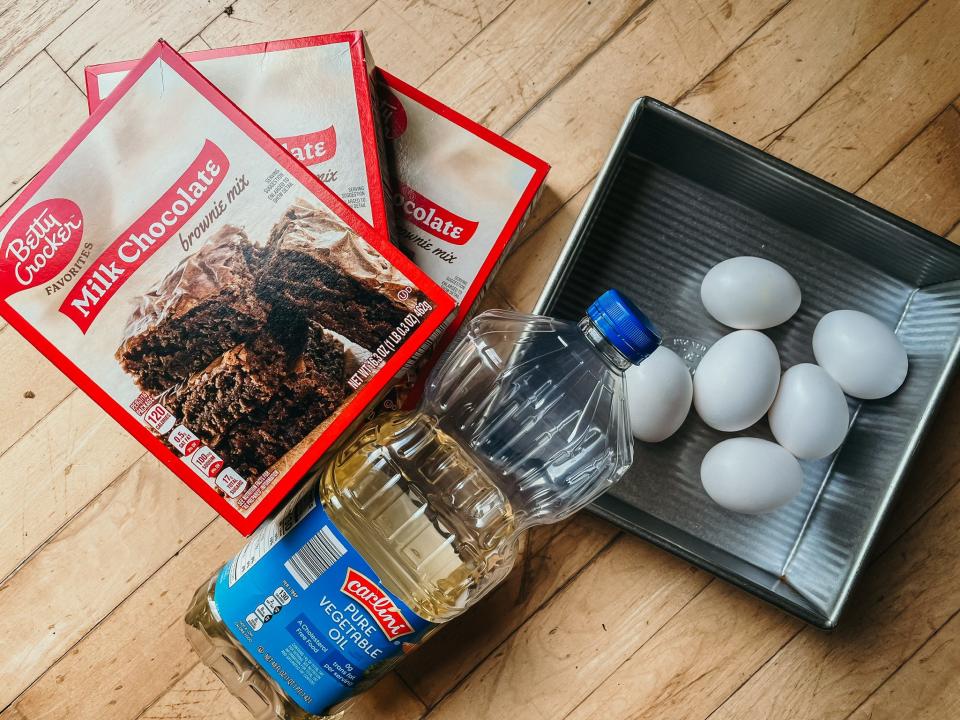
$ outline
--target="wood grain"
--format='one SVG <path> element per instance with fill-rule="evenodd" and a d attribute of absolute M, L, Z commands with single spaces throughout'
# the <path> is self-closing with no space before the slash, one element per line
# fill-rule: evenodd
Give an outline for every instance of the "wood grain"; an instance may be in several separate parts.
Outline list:
<path fill-rule="evenodd" d="M 398 673 L 426 705 L 433 706 L 479 663 L 492 652 L 540 607 L 551 600 L 555 593 L 588 564 L 616 534 L 616 529 L 605 521 L 584 513 L 559 528 L 539 528 L 519 566 L 506 581 L 466 615 L 452 622 L 400 666 Z"/>
<path fill-rule="evenodd" d="M 960 564 L 960 544 L 941 541 L 945 534 L 954 531 L 960 506 L 960 486 L 955 487 L 875 563 L 852 599 L 843 624 L 831 635 L 806 628 L 754 675 L 712 716 L 716 720 L 742 718 L 751 713 L 772 720 L 785 717 L 793 720 L 843 718 L 857 707 L 960 608 L 960 575 L 950 570 Z"/>
<path fill-rule="evenodd" d="M 525 2 L 515 4 L 475 37 L 423 85 L 423 89 L 488 127 L 500 132 L 507 130 L 513 123 L 615 33 L 645 4 L 645 0 L 612 0 L 605 2 L 601 13 L 583 0 L 554 0 L 546 2 Z"/>
<path fill-rule="evenodd" d="M 945 233 L 960 220 L 960 113 L 950 104 L 921 134 L 871 178 L 858 193 L 862 197 L 878 204 L 938 234 Z"/>
<path fill-rule="evenodd" d="M 78 87 L 83 87 L 83 72 L 86 65 L 140 57 L 161 37 L 174 47 L 180 47 L 191 39 L 219 15 L 229 3 L 228 0 L 180 0 L 174 3 L 161 0 L 123 0 L 119 2 L 98 2 L 52 41 L 46 48 L 52 58 L 70 77 Z"/>
<path fill-rule="evenodd" d="M 0 695 L 0 707 L 5 707 L 115 607 L 211 521 L 214 513 L 164 467 L 154 459 L 137 465 L 112 485 L 0 587 L 3 610 L 0 619 Z M 120 649 L 137 658 L 136 646 L 125 646 Z"/>
<path fill-rule="evenodd" d="M 221 47 L 273 40 L 285 37 L 294 37 L 342 30 L 373 4 L 374 0 L 327 0 L 321 3 L 296 0 L 237 0 L 230 5 L 230 12 L 220 14 L 204 28 L 199 31 L 204 41 L 212 47 Z"/>
<path fill-rule="evenodd" d="M 250 720 L 250 714 L 236 699 L 225 690 L 221 682 L 205 666 L 197 665 L 169 692 L 138 716 L 144 720 Z M 379 720 L 415 720 L 423 715 L 424 708 L 393 673 L 386 676 L 368 692 L 361 696 L 345 715 L 346 720 L 358 720 L 368 718 Z"/>
<path fill-rule="evenodd" d="M 97 0 L 28 0 L 21 2 L 2 2 L 3 35 L 0 39 L 0 85 L 6 83 L 10 78 L 19 73 L 34 59 L 39 57 L 43 48 L 92 6 Z M 37 89 L 41 89 L 39 82 Z"/>
<path fill-rule="evenodd" d="M 0 578 L 6 578 L 24 558 L 28 557 L 81 509 L 94 499 L 105 487 L 145 454 L 144 448 L 83 393 L 76 390 L 0 457 L 0 474 L 5 480 L 0 486 L 0 534 L 6 539 L 0 546 Z M 162 482 L 176 482 L 175 477 L 163 477 Z"/>
<path fill-rule="evenodd" d="M 795 120 L 904 21 L 925 0 L 849 0 L 839 3 L 832 0 L 795 0 L 786 6 L 677 104 L 679 109 L 755 145 L 764 145 Z"/>
<path fill-rule="evenodd" d="M 612 674 L 607 677 L 567 718 L 573 720 L 652 720 L 705 718 L 774 654 L 790 636 L 799 631 L 801 623 L 766 604 L 718 580 L 713 580 L 707 588 L 697 596 Z"/>
<path fill-rule="evenodd" d="M 514 3 L 510 0 L 458 0 L 446 3 L 414 3 L 381 0 L 373 5 L 352 24 L 364 29 L 375 59 L 381 65 L 409 83 L 419 85 L 493 22 L 508 9 L 543 6 L 543 2 Z M 465 76 L 462 82 L 470 82 Z"/>
<path fill-rule="evenodd" d="M 0 151 L 0 196 L 5 201 L 25 184 L 68 138 L 86 116 L 86 104 L 80 91 L 45 52 L 41 52 L 13 77 L 0 87 L 0 103 L 4 109 L 0 124 L 4 139 Z"/>
<path fill-rule="evenodd" d="M 954 41 L 960 29 L 960 4 L 952 0 L 929 0 L 924 5 L 784 133 L 770 148 L 775 155 L 844 188 L 858 187 L 895 154 L 960 94 L 960 73 L 956 72 L 960 59 L 960 44 Z"/>
<path fill-rule="evenodd" d="M 669 0 L 650 4 L 594 54 L 531 112 L 524 116 L 508 134 L 511 139 L 552 164 L 548 192 L 543 195 L 528 224 L 533 231 L 592 180 L 601 165 L 631 103 L 645 94 L 672 103 L 697 83 L 784 4 L 782 0 Z"/>
<path fill-rule="evenodd" d="M 170 557 L 91 632 L 86 635 L 67 653 L 61 657 L 0 716 L 0 720 L 39 720 L 43 718 L 70 718 L 74 720 L 91 720 L 132 718 L 164 692 L 174 681 L 197 665 L 197 658 L 190 650 L 184 634 L 182 619 L 193 593 L 214 571 L 210 561 L 218 557 L 222 562 L 239 549 L 243 540 L 224 520 L 211 521 L 207 515 L 208 524 L 196 538 Z M 170 478 L 153 478 L 174 485 Z M 107 556 L 111 554 L 102 549 L 95 554 Z M 92 686 L 98 689 L 93 695 L 87 691 Z"/>
<path fill-rule="evenodd" d="M 710 581 L 707 575 L 631 536 L 620 536 L 545 607 L 536 613 L 440 703 L 429 713 L 431 720 L 501 718 L 519 720 L 562 717 L 586 697 L 596 684 L 619 666 Z"/>
<path fill-rule="evenodd" d="M 849 720 L 899 720 L 903 718 L 914 720 L 937 720 L 960 717 L 960 684 L 957 680 L 956 670 L 960 665 L 960 617 L 955 616 L 939 630 L 871 696 L 849 716 Z"/>
<path fill-rule="evenodd" d="M 0 365 L 4 370 L 0 385 L 0 402 L 4 409 L 3 432 L 0 436 L 0 453 L 4 453 L 69 395 L 76 387 L 66 377 L 12 328 L 6 328 L 0 335 Z M 0 493 L 11 490 L 11 476 L 6 476 L 6 488 L 0 489 Z"/>

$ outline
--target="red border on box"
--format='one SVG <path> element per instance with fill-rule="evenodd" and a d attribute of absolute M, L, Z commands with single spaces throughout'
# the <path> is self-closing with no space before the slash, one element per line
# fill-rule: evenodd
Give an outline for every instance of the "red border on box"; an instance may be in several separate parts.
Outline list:
<path fill-rule="evenodd" d="M 221 497 L 164 444 L 9 305 L 5 298 L 0 301 L 0 314 L 20 333 L 122 426 L 232 525 L 245 535 L 249 535 L 277 505 L 329 447 L 367 408 L 415 351 L 424 343 L 455 307 L 453 300 L 393 245 L 376 237 L 368 239 L 369 227 L 361 218 L 171 47 L 161 39 L 136 64 L 108 99 L 102 102 L 65 144 L 29 183 L 0 218 L 0 228 L 6 228 L 61 164 L 155 61 L 160 59 L 230 119 L 278 163 L 399 269 L 434 305 L 434 309 L 396 351 L 375 376 L 362 387 L 315 442 L 262 498 L 249 516 L 245 517 Z"/>
<path fill-rule="evenodd" d="M 342 32 L 183 53 L 182 57 L 190 61 L 213 59 L 321 46 L 344 42 L 350 44 L 357 107 L 361 128 L 361 135 L 373 220 L 372 230 L 380 235 L 385 241 L 389 241 L 391 229 L 382 178 L 388 175 L 383 170 L 377 144 L 378 135 L 376 118 L 371 104 L 375 95 L 372 88 L 369 72 L 373 70 L 366 52 L 362 31 L 344 31 Z M 84 73 L 90 114 L 105 100 L 100 94 L 99 75 L 130 70 L 140 61 L 128 60 L 87 66 Z"/>
<path fill-rule="evenodd" d="M 377 72 L 387 87 L 398 91 L 462 128 L 533 168 L 534 172 L 532 176 L 476 276 L 459 304 L 458 311 L 438 343 L 438 351 L 420 371 L 420 376 L 411 394 L 414 399 L 419 397 L 429 371 L 445 347 L 452 339 L 470 312 L 474 303 L 490 276 L 502 259 L 506 246 L 519 230 L 525 214 L 539 191 L 550 168 L 549 164 L 503 137 L 474 121 L 381 68 L 377 68 Z"/>

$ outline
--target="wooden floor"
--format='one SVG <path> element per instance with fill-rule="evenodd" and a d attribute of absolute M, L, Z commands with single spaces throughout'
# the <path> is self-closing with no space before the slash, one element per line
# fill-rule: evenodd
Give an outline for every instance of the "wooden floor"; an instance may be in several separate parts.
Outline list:
<path fill-rule="evenodd" d="M 86 64 L 138 56 L 159 36 L 188 49 L 354 28 L 364 28 L 378 63 L 540 155 L 553 164 L 547 190 L 486 303 L 530 309 L 630 103 L 641 94 L 656 97 L 960 243 L 960 0 L 324 0 L 177 0 L 5 0 L 0 3 L 0 201 L 13 197 L 86 115 L 81 76 Z M 589 515 L 533 534 L 524 566 L 468 616 L 452 624 L 361 700 L 350 717 L 390 720 L 526 719 L 953 718 L 960 716 L 960 465 L 960 384 L 952 389 L 877 546 L 873 561 L 836 634 L 820 633 Z M 181 629 L 181 615 L 194 588 L 241 545 L 239 537 L 10 328 L 1 329 L 0 343 L 0 720 L 245 718 L 245 712 L 191 655 Z"/>

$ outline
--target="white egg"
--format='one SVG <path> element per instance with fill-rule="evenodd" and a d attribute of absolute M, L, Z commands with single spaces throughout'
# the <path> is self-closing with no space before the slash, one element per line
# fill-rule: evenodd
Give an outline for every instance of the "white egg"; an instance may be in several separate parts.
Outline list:
<path fill-rule="evenodd" d="M 662 346 L 640 363 L 630 367 L 626 373 L 631 425 L 634 437 L 645 442 L 659 442 L 671 436 L 683 423 L 689 411 L 693 394 L 693 384 L 691 375 L 684 361 L 670 349 Z"/>
<path fill-rule="evenodd" d="M 851 310 L 837 310 L 824 315 L 816 326 L 813 336 L 813 350 L 818 364 L 826 370 L 848 395 L 862 399 L 877 399 L 892 394 L 902 385 L 908 370 L 908 360 L 906 351 L 893 331 L 874 317 L 862 312 Z"/>
<path fill-rule="evenodd" d="M 807 363 L 792 366 L 782 376 L 776 397 L 769 411 L 768 419 L 770 427 L 777 442 L 798 458 L 810 460 L 822 458 L 834 452 L 842 443 L 849 425 L 849 413 L 846 399 L 841 388 L 823 368 L 817 365 Z"/>
<path fill-rule="evenodd" d="M 706 311 L 721 323 L 737 329 L 765 329 L 781 324 L 790 318 L 799 308 L 801 301 L 801 290 L 793 276 L 779 265 L 763 258 L 748 256 L 727 259 L 713 267 L 704 277 L 701 287 L 701 298 Z"/>
<path fill-rule="evenodd" d="M 776 347 L 766 335 L 752 330 L 739 330 L 720 338 L 704 355 L 694 375 L 694 404 L 699 415 L 710 427 L 727 432 L 741 430 L 755 423 L 766 413 L 776 396 L 780 377 L 780 365 Z"/>
<path fill-rule="evenodd" d="M 757 438 L 739 437 L 723 441 L 708 451 L 701 464 L 701 481 L 706 492 L 716 503 L 729 510 L 742 513 L 757 514 L 771 511 L 784 505 L 796 496 L 802 488 L 803 472 L 797 460 L 780 445 Z"/>

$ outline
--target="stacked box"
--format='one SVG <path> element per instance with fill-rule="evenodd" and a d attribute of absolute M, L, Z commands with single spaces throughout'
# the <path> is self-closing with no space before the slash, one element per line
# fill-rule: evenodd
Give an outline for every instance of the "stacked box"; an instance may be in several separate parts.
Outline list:
<path fill-rule="evenodd" d="M 242 532 L 251 532 L 326 449 L 376 402 L 402 367 L 447 318 L 455 304 L 435 283 L 167 45 L 160 42 L 133 68 L 0 218 L 0 313 L 142 443 Z"/>
<path fill-rule="evenodd" d="M 386 405 L 410 404 L 417 396 L 427 370 L 469 314 L 504 257 L 509 241 L 518 233 L 543 184 L 549 165 L 517 146 L 383 70 L 378 70 L 379 101 L 390 175 L 387 206 L 377 214 L 389 217 L 391 205 L 397 222 L 394 238 L 403 250 L 459 304 L 444 333 L 423 346 L 403 370 Z M 350 37 L 350 48 L 364 48 L 361 34 L 352 32 L 184 54 L 185 58 L 279 139 L 292 132 L 289 118 L 297 118 L 301 128 L 335 125 L 332 118 L 355 114 L 355 98 L 368 97 L 369 52 L 364 65 L 355 64 L 354 77 L 363 79 L 352 92 L 326 93 L 327 84 L 317 78 L 343 76 L 342 57 L 327 55 L 325 50 Z M 89 104 L 94 109 L 122 79 L 131 64 L 122 62 L 87 67 L 86 76 Z M 360 154 L 345 148 L 337 150 L 341 169 L 352 160 L 358 174 L 374 153 Z M 312 167 L 324 181 L 323 164 Z M 377 130 L 371 121 L 367 137 L 373 138 Z"/>

